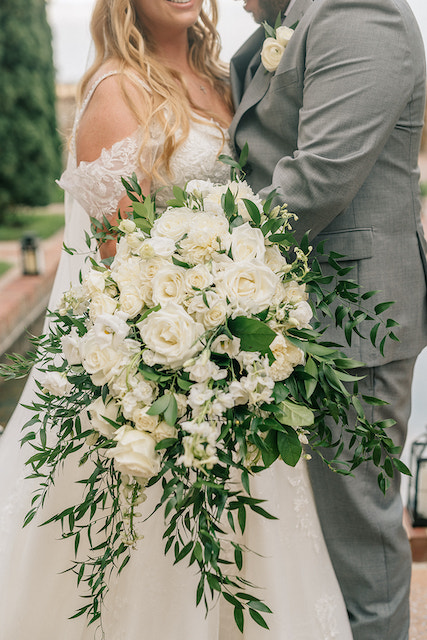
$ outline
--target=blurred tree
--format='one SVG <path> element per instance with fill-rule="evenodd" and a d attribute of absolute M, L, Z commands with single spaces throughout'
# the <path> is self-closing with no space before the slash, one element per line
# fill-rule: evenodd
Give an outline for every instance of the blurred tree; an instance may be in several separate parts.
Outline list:
<path fill-rule="evenodd" d="M 1 0 L 0 5 L 0 218 L 5 210 L 17 204 L 34 205 L 44 205 L 49 203 L 53 185 L 61 170 L 60 140 L 56 127 L 55 104 L 55 83 L 52 48 L 52 37 L 46 14 L 46 0 Z"/>

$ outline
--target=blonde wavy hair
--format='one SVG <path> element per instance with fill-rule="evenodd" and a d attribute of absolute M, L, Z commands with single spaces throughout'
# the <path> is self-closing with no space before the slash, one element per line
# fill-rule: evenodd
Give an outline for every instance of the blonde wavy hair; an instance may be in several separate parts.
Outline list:
<path fill-rule="evenodd" d="M 140 149 L 140 167 L 148 177 L 162 180 L 160 170 L 166 170 L 167 175 L 171 175 L 170 161 L 173 153 L 188 136 L 190 122 L 196 112 L 210 119 L 214 114 L 202 110 L 193 103 L 179 73 L 169 68 L 159 60 L 156 54 L 156 44 L 150 37 L 150 33 L 139 20 L 132 0 L 97 0 L 91 18 L 91 32 L 95 47 L 95 61 L 83 77 L 79 86 L 78 99 L 81 104 L 93 78 L 104 64 L 111 61 L 119 69 L 122 88 L 125 98 L 137 121 L 145 132 Z M 209 7 L 208 11 L 203 7 L 198 20 L 188 31 L 190 67 L 212 86 L 231 108 L 231 97 L 228 79 L 228 68 L 219 60 L 220 42 L 216 28 L 218 17 L 217 0 L 204 0 Z M 143 166 L 142 155 L 150 136 L 150 127 L 154 122 L 159 123 L 164 133 L 164 143 L 160 153 L 149 169 Z M 132 84 L 132 98 L 126 89 L 125 81 Z M 183 90 L 177 92 L 177 81 Z"/>

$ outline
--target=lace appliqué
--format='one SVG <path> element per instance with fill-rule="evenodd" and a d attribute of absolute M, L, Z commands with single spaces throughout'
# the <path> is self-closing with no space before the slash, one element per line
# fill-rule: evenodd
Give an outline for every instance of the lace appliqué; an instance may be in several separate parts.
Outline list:
<path fill-rule="evenodd" d="M 79 203 L 89 216 L 102 220 L 104 214 L 107 218 L 117 210 L 118 203 L 125 194 L 125 190 L 121 181 L 121 177 L 130 177 L 137 169 L 138 152 L 141 141 L 141 134 L 138 129 L 134 134 L 114 144 L 109 150 L 103 149 L 99 158 L 92 162 L 81 162 L 77 167 L 66 170 L 58 182 L 59 186 L 72 195 Z"/>
<path fill-rule="evenodd" d="M 314 550 L 318 553 L 320 552 L 319 535 L 317 528 L 313 526 L 313 515 L 311 509 L 313 505 L 313 499 L 307 476 L 303 471 L 303 465 L 306 463 L 302 461 L 297 464 L 296 470 L 300 469 L 298 473 L 288 476 L 288 480 L 293 489 L 294 499 L 293 504 L 297 519 L 296 523 L 299 530 L 306 538 L 311 540 Z"/>

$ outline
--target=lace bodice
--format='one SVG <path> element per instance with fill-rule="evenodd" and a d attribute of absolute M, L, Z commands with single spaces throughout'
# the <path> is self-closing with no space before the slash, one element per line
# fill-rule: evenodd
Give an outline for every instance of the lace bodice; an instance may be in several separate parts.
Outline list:
<path fill-rule="evenodd" d="M 92 162 L 82 162 L 77 166 L 75 150 L 75 137 L 80 119 L 95 89 L 102 80 L 117 72 L 109 72 L 96 81 L 89 92 L 76 118 L 70 147 L 71 157 L 68 168 L 62 175 L 58 184 L 78 201 L 89 216 L 102 219 L 103 215 L 109 216 L 115 212 L 119 202 L 125 193 L 120 177 L 129 177 L 135 172 L 140 180 L 142 176 L 138 161 L 138 155 L 142 137 L 142 129 L 137 129 L 134 133 L 122 140 L 117 142 L 109 149 L 103 149 L 99 158 Z M 231 155 L 227 130 L 220 131 L 211 120 L 199 118 L 191 121 L 189 135 L 182 145 L 176 150 L 171 163 L 173 174 L 170 178 L 163 176 L 165 181 L 153 180 L 151 186 L 151 193 L 157 192 L 156 201 L 158 208 L 163 209 L 172 195 L 172 185 L 176 184 L 182 187 L 191 179 L 209 179 L 213 182 L 224 182 L 230 173 L 228 167 L 216 159 L 219 153 Z M 164 135 L 159 125 L 153 125 L 150 130 L 149 139 L 144 147 L 142 156 L 145 167 L 150 169 L 164 142 Z"/>

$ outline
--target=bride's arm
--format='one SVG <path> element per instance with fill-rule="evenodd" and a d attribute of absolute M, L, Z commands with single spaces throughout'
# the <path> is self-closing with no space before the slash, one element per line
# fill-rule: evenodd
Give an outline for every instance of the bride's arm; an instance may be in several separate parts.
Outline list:
<path fill-rule="evenodd" d="M 99 158 L 103 149 L 109 149 L 117 142 L 123 140 L 134 133 L 138 127 L 138 123 L 135 118 L 124 97 L 119 77 L 115 75 L 104 79 L 97 87 L 80 121 L 76 139 L 76 156 L 78 165 L 82 162 L 93 162 Z M 119 209 L 122 215 L 129 209 L 131 202 L 126 194 L 119 202 L 115 213 L 108 218 L 113 225 L 117 221 Z M 104 242 L 100 247 L 101 258 L 106 258 L 115 254 L 116 246 L 116 240 Z M 150 191 L 150 181 L 146 179 L 141 182 L 142 192 L 147 195 Z M 129 82 L 125 89 L 136 102 L 137 96 L 131 94 L 135 91 Z"/>

